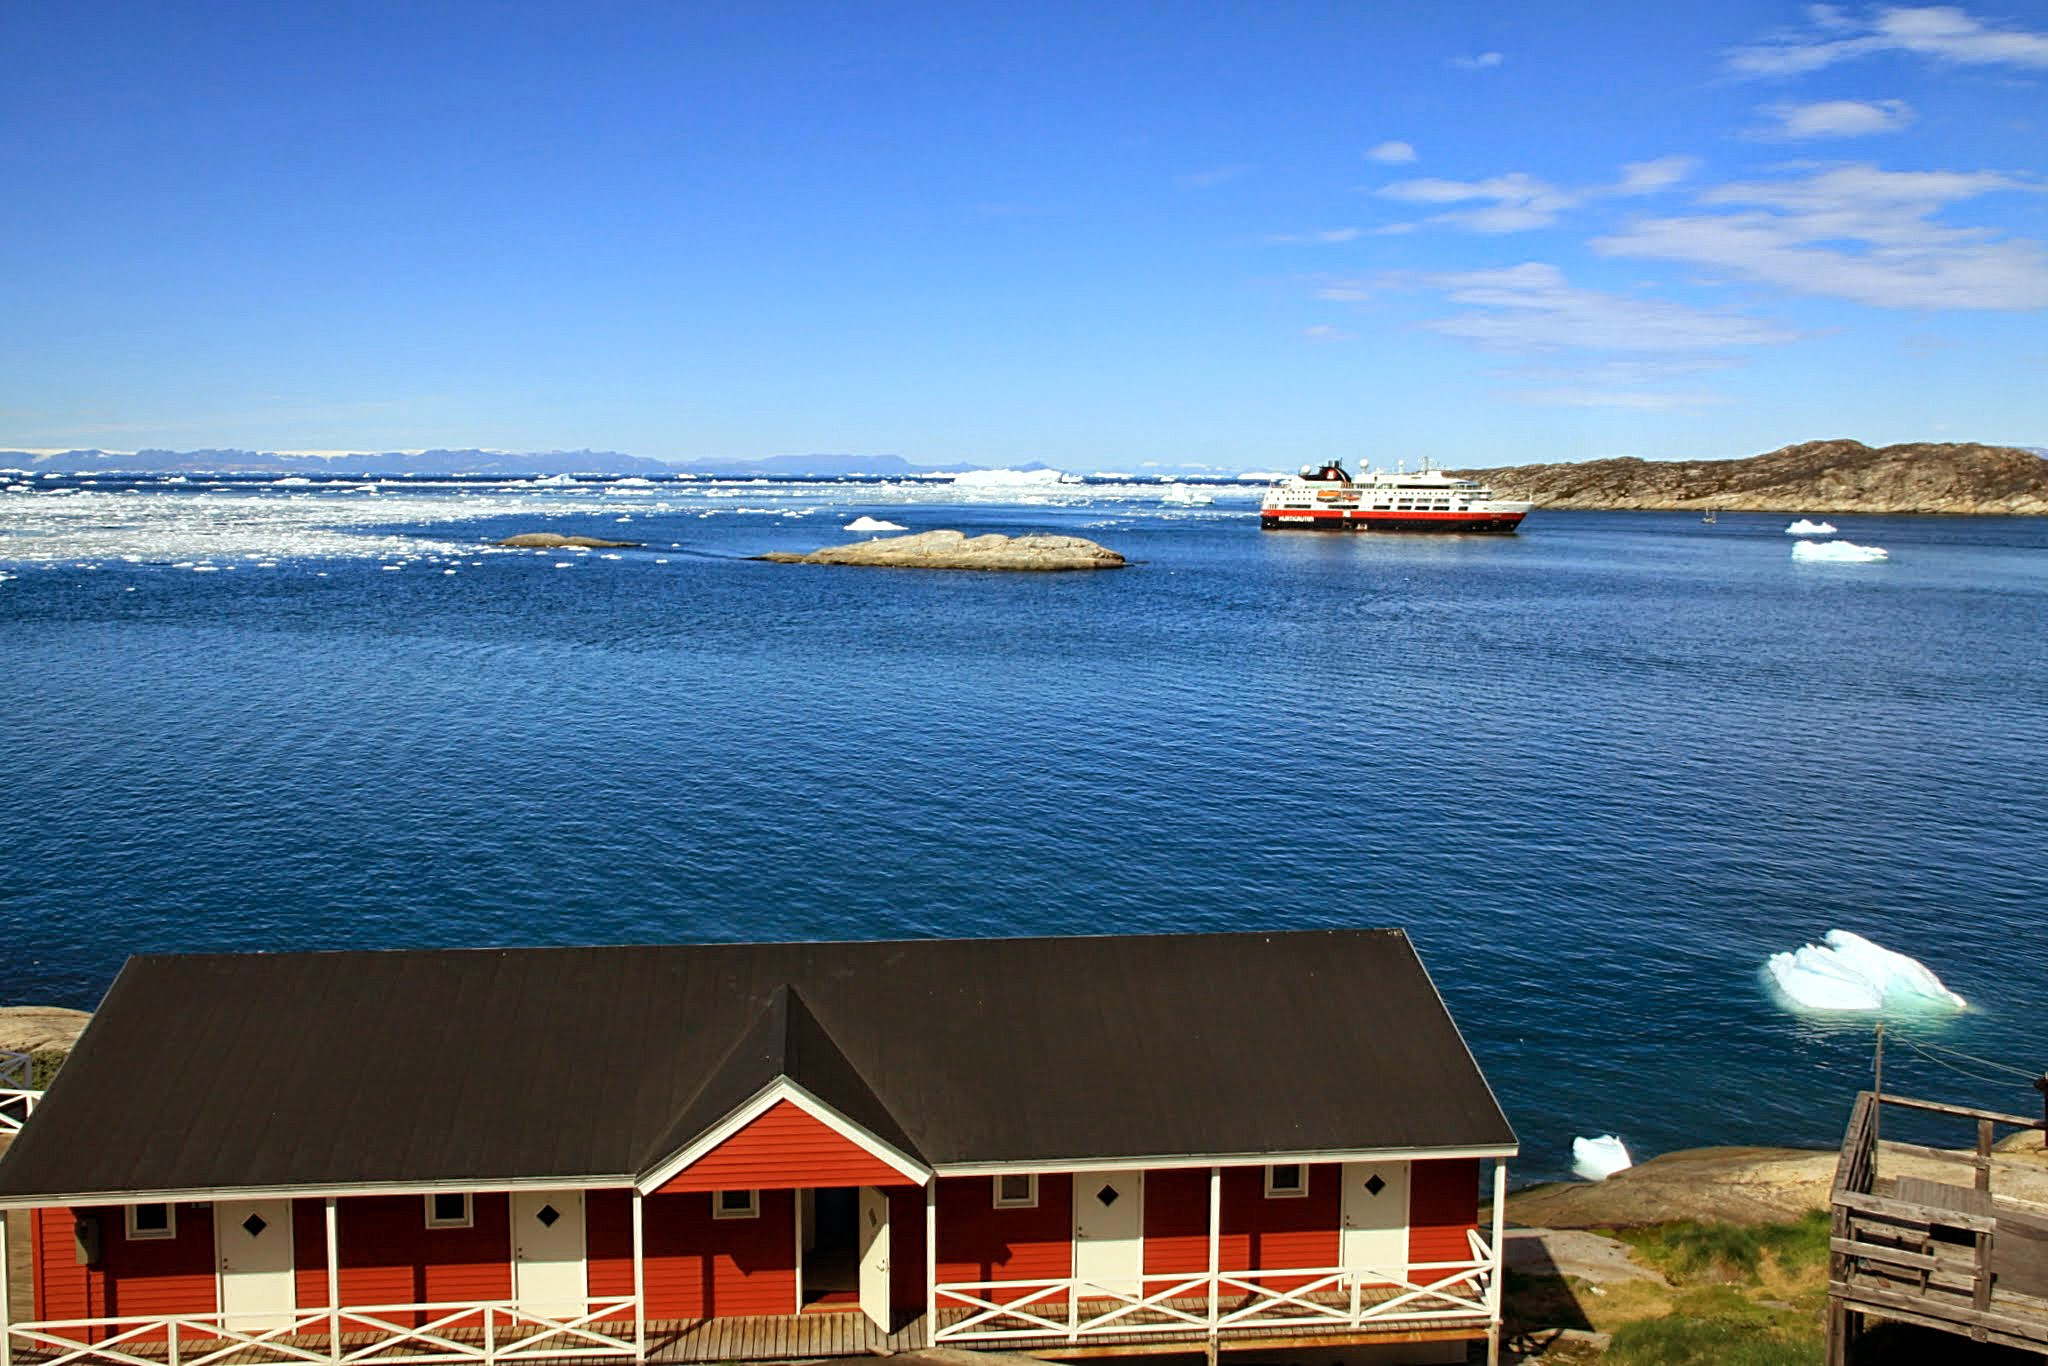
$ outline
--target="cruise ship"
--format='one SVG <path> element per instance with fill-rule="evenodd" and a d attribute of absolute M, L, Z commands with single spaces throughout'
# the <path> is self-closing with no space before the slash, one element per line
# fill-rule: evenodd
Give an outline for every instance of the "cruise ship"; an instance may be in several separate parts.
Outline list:
<path fill-rule="evenodd" d="M 1509 534 L 1515 531 L 1534 503 L 1496 499 L 1493 489 L 1478 482 L 1430 469 L 1426 461 L 1419 472 L 1367 471 L 1355 481 L 1336 460 L 1320 466 L 1304 466 L 1300 474 L 1278 480 L 1267 492 L 1261 506 L 1261 528 L 1342 531 L 1394 531 Z"/>

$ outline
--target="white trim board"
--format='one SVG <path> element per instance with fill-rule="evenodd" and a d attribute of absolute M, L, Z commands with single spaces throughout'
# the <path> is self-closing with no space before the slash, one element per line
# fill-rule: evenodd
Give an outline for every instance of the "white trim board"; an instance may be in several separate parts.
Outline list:
<path fill-rule="evenodd" d="M 1049 1158 L 1018 1162 L 935 1163 L 932 1171 L 941 1178 L 1023 1173 L 1055 1173 L 1140 1169 L 1155 1170 L 1295 1164 L 1307 1165 L 1362 1161 L 1415 1161 L 1469 1158 L 1504 1158 L 1518 1155 L 1519 1145 L 1440 1148 L 1406 1148 L 1199 1155 L 1201 1154 L 1102 1158 Z"/>
<path fill-rule="evenodd" d="M 652 1193 L 712 1152 L 773 1107 L 785 1101 L 905 1177 L 911 1183 L 922 1187 L 934 1175 L 930 1168 L 838 1113 L 798 1084 L 785 1077 L 774 1081 L 724 1118 L 638 1179 L 635 1185 L 643 1194 Z"/>

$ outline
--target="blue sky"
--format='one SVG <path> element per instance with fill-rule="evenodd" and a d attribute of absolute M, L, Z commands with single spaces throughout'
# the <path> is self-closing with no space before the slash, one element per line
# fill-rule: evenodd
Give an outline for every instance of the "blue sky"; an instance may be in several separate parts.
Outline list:
<path fill-rule="evenodd" d="M 0 447 L 607 448 L 677 460 L 818 451 L 891 452 L 925 463 L 1274 468 L 1329 455 L 1485 464 L 1608 456 L 1727 457 L 1820 437 L 2048 443 L 2048 7 L 1321 3 L 128 5 L 15 0 L 0 27 L 8 59 L 0 125 Z"/>

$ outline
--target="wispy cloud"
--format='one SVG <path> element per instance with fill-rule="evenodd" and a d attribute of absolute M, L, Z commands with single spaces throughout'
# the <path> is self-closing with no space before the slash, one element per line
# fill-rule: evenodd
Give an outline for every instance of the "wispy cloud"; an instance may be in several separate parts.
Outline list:
<path fill-rule="evenodd" d="M 1897 131 L 1909 126 L 1916 117 L 1914 110 L 1903 100 L 1892 99 L 1875 101 L 1831 100 L 1806 103 L 1780 103 L 1762 107 L 1757 112 L 1774 122 L 1753 130 L 1749 136 L 1768 141 L 1792 141 L 1866 136 Z"/>
<path fill-rule="evenodd" d="M 1840 298 L 1885 309 L 2026 310 L 2048 307 L 2048 254 L 2039 242 L 2002 236 L 1990 229 L 1953 227 L 1935 221 L 1935 215 L 1955 203 L 1993 192 L 2040 192 L 2042 186 L 1991 172 L 1890 172 L 1861 163 L 1827 168 L 1784 179 L 1724 184 L 1698 196 L 1701 207 L 1726 211 L 1644 219 L 1592 243 L 1603 254 L 1679 261 L 1804 294 Z"/>
<path fill-rule="evenodd" d="M 1303 329 L 1302 335 L 1311 342 L 1326 343 L 1346 341 L 1355 339 L 1357 334 L 1328 324 L 1318 324 Z"/>
<path fill-rule="evenodd" d="M 1487 51 L 1475 54 L 1454 56 L 1450 59 L 1449 64 L 1459 69 L 1471 71 L 1485 70 L 1499 67 L 1504 61 L 1504 55 L 1497 51 Z"/>
<path fill-rule="evenodd" d="M 1233 163 L 1207 168 L 1177 176 L 1175 184 L 1188 189 L 1201 189 L 1212 188 L 1243 177 L 1255 169 L 1253 165 L 1246 163 Z"/>
<path fill-rule="evenodd" d="M 1771 35 L 1732 50 L 1727 56 L 1728 69 L 1742 76 L 1790 76 L 1881 53 L 1911 54 L 1946 63 L 2048 68 L 2048 34 L 1989 23 L 1956 6 L 1879 7 L 1860 17 L 1834 5 L 1810 6 L 1807 27 Z"/>
<path fill-rule="evenodd" d="M 1395 140 L 1388 140 L 1377 144 L 1366 151 L 1365 155 L 1370 160 L 1384 164 L 1405 164 L 1414 162 L 1417 158 L 1416 150 L 1409 142 Z"/>
<path fill-rule="evenodd" d="M 1328 245 L 1347 243 L 1363 235 L 1363 229 L 1355 227 L 1342 227 L 1301 233 L 1268 234 L 1264 241 L 1273 244 L 1305 244 Z"/>
<path fill-rule="evenodd" d="M 1476 181 L 1424 178 L 1395 182 L 1376 191 L 1382 197 L 1413 204 L 1466 206 L 1436 214 L 1424 221 L 1481 233 L 1500 234 L 1546 227 L 1556 223 L 1563 213 L 1593 198 L 1640 196 L 1669 189 L 1690 175 L 1697 163 L 1688 156 L 1669 156 L 1626 165 L 1619 179 L 1611 184 L 1582 187 L 1562 187 L 1526 173 L 1517 172 Z"/>
<path fill-rule="evenodd" d="M 1761 320 L 1729 312 L 1698 310 L 1666 300 L 1623 295 L 1572 286 L 1558 266 L 1530 261 L 1513 267 L 1427 276 L 1423 282 L 1466 311 L 1425 324 L 1431 330 L 1496 350 L 1523 353 L 1576 349 L 1655 355 L 1781 344 L 1795 339 L 1794 334 Z"/>

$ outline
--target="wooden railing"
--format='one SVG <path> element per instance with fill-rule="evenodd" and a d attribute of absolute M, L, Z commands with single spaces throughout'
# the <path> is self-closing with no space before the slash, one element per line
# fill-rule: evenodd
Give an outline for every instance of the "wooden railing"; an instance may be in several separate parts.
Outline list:
<path fill-rule="evenodd" d="M 18 1133 L 42 1098 L 43 1091 L 34 1088 L 34 1057 L 29 1053 L 0 1049 L 0 1133 Z"/>
<path fill-rule="evenodd" d="M 0 1359 L 10 1366 L 71 1366 L 75 1363 L 122 1366 L 375 1366 L 428 1366 L 432 1363 L 510 1363 L 638 1356 L 636 1298 L 593 1299 L 573 1313 L 549 1316 L 510 1302 L 433 1303 L 302 1309 L 275 1316 L 275 1323 L 250 1327 L 249 1316 L 215 1314 L 83 1319 L 13 1324 L 5 1332 Z"/>
<path fill-rule="evenodd" d="M 1496 1257 L 1476 1231 L 1468 1231 L 1471 1259 L 1363 1268 L 1294 1268 L 1142 1275 L 1133 1288 L 1107 1286 L 1076 1278 L 958 1282 L 937 1285 L 935 1343 L 988 1343 L 1051 1338 L 1073 1343 L 1113 1335 L 1143 1335 L 1192 1340 L 1278 1328 L 1354 1332 L 1423 1320 L 1463 1322 L 1482 1330 L 1492 1322 L 1493 1305 L 1488 1291 L 1499 1271 Z"/>
<path fill-rule="evenodd" d="M 2015 1202 L 1992 1191 L 1996 1129 L 2044 1130 L 2044 1121 L 1998 1112 L 1866 1092 L 1859 1095 L 1844 1136 L 1831 1194 L 1830 1283 L 1830 1362 L 1845 1362 L 1856 1315 L 1866 1312 L 2038 1350 L 2048 1346 L 2048 1210 Z M 1972 1148 L 1959 1151 L 1879 1138 L 1880 1106 L 1970 1123 L 1975 1130 Z M 1901 1157 L 1941 1163 L 1970 1174 L 1968 1186 L 1895 1173 L 1891 1165 Z"/>

